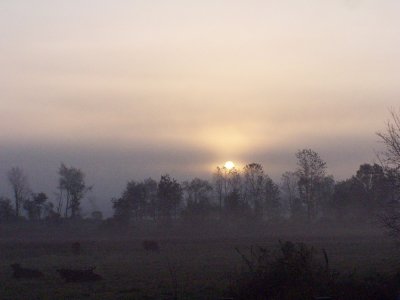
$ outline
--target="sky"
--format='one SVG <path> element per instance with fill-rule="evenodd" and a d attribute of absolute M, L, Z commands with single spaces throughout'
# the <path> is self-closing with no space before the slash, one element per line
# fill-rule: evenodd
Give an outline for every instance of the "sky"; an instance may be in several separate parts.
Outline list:
<path fill-rule="evenodd" d="M 400 90 L 400 2 L 395 0 L 259 0 L 147 1 L 57 0 L 1 0 L 0 5 L 0 195 L 11 195 L 5 173 L 13 166 L 21 166 L 29 178 L 33 191 L 46 191 L 52 198 L 57 186 L 57 171 L 61 162 L 82 169 L 88 183 L 94 187 L 87 209 L 110 209 L 110 198 L 119 196 L 128 180 L 139 180 L 149 176 L 158 179 L 161 174 L 168 173 L 180 180 L 196 177 L 209 178 L 216 166 L 232 159 L 239 167 L 251 162 L 260 162 L 267 173 L 277 180 L 282 172 L 296 169 L 295 151 L 312 147 L 327 163 L 329 173 L 340 179 L 351 177 L 361 163 L 374 161 L 381 146 L 375 132 L 383 131 L 391 108 L 398 109 Z"/>

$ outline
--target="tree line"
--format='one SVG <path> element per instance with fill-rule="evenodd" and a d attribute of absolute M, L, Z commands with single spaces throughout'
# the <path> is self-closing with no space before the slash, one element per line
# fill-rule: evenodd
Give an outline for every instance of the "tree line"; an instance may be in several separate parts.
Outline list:
<path fill-rule="evenodd" d="M 304 149 L 296 151 L 297 168 L 283 173 L 279 181 L 275 183 L 259 163 L 247 163 L 242 169 L 221 167 L 216 167 L 211 180 L 196 178 L 183 182 L 179 182 L 168 174 L 162 175 L 159 180 L 148 178 L 140 181 L 130 180 L 119 197 L 112 199 L 113 215 L 112 219 L 121 223 L 128 223 L 143 219 L 156 221 L 180 219 L 201 222 L 207 220 L 232 220 L 245 219 L 257 221 L 291 220 L 313 222 L 322 218 L 341 220 L 345 219 L 367 221 L 380 215 L 384 217 L 384 222 L 393 221 L 400 223 L 400 216 L 395 215 L 399 201 L 400 185 L 400 115 L 392 112 L 391 119 L 387 124 L 386 131 L 378 134 L 385 146 L 385 151 L 379 155 L 379 164 L 362 163 L 353 176 L 345 180 L 337 181 L 327 173 L 327 165 L 317 152 L 311 149 Z M 57 198 L 50 201 L 44 192 L 35 193 L 30 189 L 27 177 L 21 168 L 15 167 L 7 172 L 8 181 L 13 191 L 13 201 L 4 197 L 0 197 L 0 222 L 24 217 L 33 220 L 61 218 L 81 218 L 81 202 L 93 187 L 87 185 L 84 174 L 79 168 L 69 167 L 62 163 L 58 170 Z M 92 218 L 102 219 L 101 211 L 93 212 Z"/>
<path fill-rule="evenodd" d="M 73 167 L 68 167 L 62 162 L 58 171 L 59 178 L 56 199 L 50 201 L 47 195 L 43 192 L 36 193 L 32 191 L 27 177 L 22 168 L 18 167 L 11 168 L 7 173 L 7 178 L 13 192 L 14 201 L 6 197 L 0 197 L 0 222 L 20 220 L 26 217 L 31 221 L 46 220 L 51 220 L 58 219 L 62 217 L 67 218 L 75 218 L 80 216 L 80 205 L 85 196 L 92 188 L 85 183 L 85 175 L 80 169 Z"/>
<path fill-rule="evenodd" d="M 125 223 L 144 218 L 153 220 L 185 218 L 199 221 L 207 219 L 222 219 L 226 218 L 234 220 L 245 218 L 251 220 L 268 221 L 281 219 L 313 222 L 322 218 L 368 221 L 382 213 L 388 206 L 397 202 L 399 198 L 398 177 L 394 170 L 388 170 L 377 164 L 362 164 L 351 178 L 341 181 L 335 181 L 332 175 L 327 175 L 327 164 L 313 149 L 304 149 L 297 151 L 296 156 L 298 161 L 296 170 L 285 172 L 278 183 L 274 182 L 259 163 L 251 163 L 244 166 L 240 171 L 235 168 L 217 167 L 213 175 L 212 181 L 196 178 L 192 180 L 179 183 L 168 175 L 163 175 L 159 181 L 149 178 L 142 181 L 129 181 L 119 198 L 113 199 L 114 219 Z"/>

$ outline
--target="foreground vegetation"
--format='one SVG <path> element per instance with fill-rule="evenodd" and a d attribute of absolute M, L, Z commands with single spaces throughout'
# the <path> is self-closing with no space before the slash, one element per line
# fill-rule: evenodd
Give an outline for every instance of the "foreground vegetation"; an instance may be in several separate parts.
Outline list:
<path fill-rule="evenodd" d="M 340 229 L 324 224 L 311 228 L 296 226 L 268 227 L 238 230 L 215 224 L 210 228 L 194 229 L 185 231 L 179 226 L 168 228 L 156 228 L 144 230 L 138 226 L 118 232 L 117 228 L 111 228 L 107 231 L 104 227 L 89 223 L 83 224 L 59 224 L 58 229 L 40 230 L 41 224 L 35 228 L 9 224 L 0 231 L 0 299 L 216 299 L 232 297 L 236 299 L 252 299 L 251 295 L 242 293 L 255 283 L 259 284 L 261 279 L 262 286 L 271 288 L 257 268 L 263 268 L 279 261 L 282 246 L 285 240 L 293 241 L 296 250 L 299 242 L 305 243 L 305 251 L 312 251 L 312 260 L 301 269 L 305 272 L 311 264 L 315 270 L 329 276 L 330 280 L 337 278 L 346 279 L 348 289 L 353 283 L 359 291 L 385 291 L 389 296 L 397 292 L 396 274 L 400 267 L 397 246 L 375 227 L 344 226 Z M 102 281 L 90 283 L 65 283 L 56 272 L 57 268 L 84 268 L 96 265 L 96 272 L 104 278 Z M 45 274 L 44 279 L 13 279 L 10 266 L 14 262 L 24 266 L 38 269 Z M 243 257 L 251 258 L 251 248 L 259 255 L 261 247 L 269 252 L 268 260 L 258 260 L 253 273 L 249 272 L 249 265 Z M 151 239 L 159 243 L 160 252 L 147 251 L 141 246 L 144 239 Z M 82 250 L 80 254 L 73 253 L 71 246 L 76 240 L 80 242 Z M 325 249 L 329 260 L 329 272 L 325 271 L 325 258 L 321 249 Z M 277 297 L 256 299 L 286 299 Z M 376 297 L 371 299 L 392 299 Z M 326 296 L 319 293 L 314 296 Z M 312 281 L 305 281 L 306 286 Z M 335 299 L 349 299 L 344 297 Z M 295 299 L 303 299 L 299 296 Z"/>

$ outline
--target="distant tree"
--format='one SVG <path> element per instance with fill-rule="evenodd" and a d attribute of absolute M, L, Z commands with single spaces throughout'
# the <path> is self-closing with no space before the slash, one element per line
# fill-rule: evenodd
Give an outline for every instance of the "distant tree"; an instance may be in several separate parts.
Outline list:
<path fill-rule="evenodd" d="M 241 198 L 241 196 L 238 190 L 234 189 L 226 196 L 225 201 L 225 215 L 230 218 L 232 218 L 236 220 L 241 217 L 246 216 L 246 212 L 250 209 L 247 205 L 245 205 Z"/>
<path fill-rule="evenodd" d="M 354 219 L 354 217 L 361 221 L 366 221 L 375 218 L 382 213 L 387 204 L 392 203 L 394 195 L 396 192 L 390 173 L 386 173 L 382 166 L 375 164 L 366 164 L 361 164 L 355 175 L 348 179 L 335 184 L 330 206 L 331 208 L 338 218 L 342 218 L 348 216 Z"/>
<path fill-rule="evenodd" d="M 384 165 L 391 169 L 400 170 L 400 111 L 398 112 L 392 109 L 390 112 L 391 119 L 387 121 L 386 127 L 386 131 L 377 133 L 378 137 L 380 137 L 381 141 L 385 147 L 385 150 L 378 155 L 384 164 Z"/>
<path fill-rule="evenodd" d="M 87 193 L 93 187 L 88 187 L 85 182 L 85 174 L 79 169 L 72 167 L 68 167 L 62 163 L 60 167 L 58 172 L 59 176 L 59 184 L 58 188 L 60 191 L 60 200 L 58 210 L 60 214 L 64 203 L 65 204 L 64 211 L 64 218 L 69 216 L 72 218 L 78 216 L 79 214 L 80 205 L 81 201 Z"/>
<path fill-rule="evenodd" d="M 141 218 L 148 216 L 155 219 L 157 215 L 157 182 L 150 178 L 148 178 L 142 182 L 130 181 L 127 184 L 120 198 L 116 199 L 112 199 L 114 211 L 114 218 L 120 222 L 127 223 L 134 218 Z"/>
<path fill-rule="evenodd" d="M 114 213 L 113 218 L 120 223 L 124 224 L 128 224 L 132 218 L 133 213 L 131 205 L 131 203 L 127 201 L 127 199 L 120 197 L 122 198 L 114 198 L 111 200 L 113 204 Z"/>
<path fill-rule="evenodd" d="M 334 176 L 326 176 L 321 179 L 317 188 L 316 201 L 316 208 L 317 212 L 319 212 L 323 215 L 327 216 L 330 212 L 330 205 L 332 201 L 333 196 L 335 187 L 335 181 L 333 177 Z"/>
<path fill-rule="evenodd" d="M 222 212 L 224 197 L 225 199 L 224 187 L 226 187 L 226 179 L 224 175 L 226 168 L 225 169 L 218 166 L 217 166 L 216 170 L 213 175 L 214 191 L 215 191 L 219 207 L 220 212 Z"/>
<path fill-rule="evenodd" d="M 389 200 L 391 194 L 390 189 L 390 183 L 381 165 L 376 164 L 372 165 L 368 164 L 361 165 L 354 178 L 360 185 L 359 192 L 362 203 L 365 209 L 365 213 L 370 216 L 378 213 L 382 210 Z"/>
<path fill-rule="evenodd" d="M 278 185 L 267 175 L 265 175 L 265 187 L 264 194 L 265 200 L 264 209 L 268 218 L 271 219 L 277 218 L 281 216 L 281 203 L 280 190 Z"/>
<path fill-rule="evenodd" d="M 186 217 L 191 218 L 203 219 L 210 212 L 212 208 L 211 201 L 211 194 L 213 189 L 211 184 L 206 180 L 196 178 L 189 182 L 183 182 L 182 186 L 184 193 L 184 198 L 186 205 L 184 213 Z"/>
<path fill-rule="evenodd" d="M 182 198 L 182 189 L 179 183 L 173 178 L 172 178 L 167 174 L 162 176 L 158 184 L 158 193 L 157 191 L 158 199 L 158 210 L 163 217 L 169 218 L 172 216 L 176 217 L 178 208 Z"/>
<path fill-rule="evenodd" d="M 13 167 L 13 168 L 9 170 L 7 174 L 8 180 L 12 188 L 14 196 L 15 202 L 15 213 L 17 217 L 20 215 L 20 211 L 21 207 L 26 199 L 29 197 L 30 189 L 29 185 L 28 180 L 22 169 L 18 167 Z"/>
<path fill-rule="evenodd" d="M 286 172 L 282 174 L 281 181 L 282 196 L 284 197 L 291 219 L 300 216 L 303 210 L 298 188 L 299 178 L 297 172 Z"/>
<path fill-rule="evenodd" d="M 378 156 L 383 166 L 388 179 L 391 190 L 389 197 L 390 199 L 390 203 L 381 216 L 381 220 L 384 226 L 388 228 L 395 237 L 400 238 L 400 197 L 399 193 L 400 189 L 400 109 L 398 112 L 391 108 L 390 113 L 391 118 L 386 122 L 386 130 L 383 132 L 378 132 L 377 134 L 381 140 L 385 148 Z"/>
<path fill-rule="evenodd" d="M 255 217 L 260 219 L 263 217 L 264 209 L 265 192 L 267 191 L 266 186 L 266 182 L 263 169 L 261 165 L 257 163 L 252 163 L 246 165 L 243 169 L 243 182 L 244 188 L 243 195 L 244 193 L 245 202 L 250 204 L 253 209 Z"/>
<path fill-rule="evenodd" d="M 298 164 L 297 174 L 299 178 L 299 190 L 301 199 L 303 200 L 306 206 L 307 210 L 307 216 L 309 221 L 314 220 L 317 215 L 317 191 L 321 181 L 322 181 L 325 176 L 326 167 L 326 163 L 320 158 L 319 154 L 314 151 L 310 149 L 299 150 L 296 154 L 296 158 L 298 159 L 297 165 Z"/>
<path fill-rule="evenodd" d="M 143 183 L 145 191 L 146 211 L 146 216 L 151 217 L 154 221 L 157 217 L 157 204 L 158 200 L 157 191 L 157 185 L 158 187 L 157 181 L 151 178 L 146 178 Z"/>
<path fill-rule="evenodd" d="M 234 167 L 232 169 L 228 170 L 227 169 L 226 177 L 227 181 L 227 185 L 225 189 L 226 190 L 225 194 L 228 195 L 234 192 L 239 194 L 241 197 L 243 193 L 242 188 L 242 178 L 238 170 Z"/>
<path fill-rule="evenodd" d="M 129 203 L 130 209 L 132 209 L 133 213 L 133 215 L 137 218 L 141 218 L 144 216 L 146 207 L 146 191 L 145 186 L 143 183 L 139 183 L 132 180 L 128 182 L 125 190 L 123 193 L 122 198 Z"/>
<path fill-rule="evenodd" d="M 29 220 L 39 220 L 48 215 L 51 210 L 53 209 L 53 205 L 52 203 L 47 201 L 48 199 L 47 195 L 44 193 L 40 193 L 36 194 L 32 194 L 32 199 L 29 199 L 24 202 L 24 208 L 27 212 Z"/>
<path fill-rule="evenodd" d="M 0 223 L 2 222 L 6 222 L 11 220 L 14 219 L 16 214 L 14 209 L 11 204 L 11 200 L 3 197 L 0 197 Z"/>

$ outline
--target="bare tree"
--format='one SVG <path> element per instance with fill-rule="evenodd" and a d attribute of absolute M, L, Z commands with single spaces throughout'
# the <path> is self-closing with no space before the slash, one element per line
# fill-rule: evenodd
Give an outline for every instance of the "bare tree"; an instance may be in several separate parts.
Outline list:
<path fill-rule="evenodd" d="M 295 216 L 301 209 L 301 205 L 299 202 L 299 195 L 298 184 L 299 180 L 298 176 L 296 172 L 292 172 L 286 171 L 288 172 L 283 173 L 281 179 L 281 190 L 282 188 L 284 198 L 288 207 L 289 212 L 291 217 Z"/>
<path fill-rule="evenodd" d="M 391 119 L 387 121 L 386 126 L 386 131 L 377 133 L 385 147 L 385 149 L 379 156 L 380 160 L 388 167 L 398 170 L 400 169 L 400 109 L 398 113 L 394 109 L 390 110 Z"/>
<path fill-rule="evenodd" d="M 61 210 L 63 199 L 65 199 L 65 211 L 64 216 L 68 217 L 70 210 L 70 216 L 75 217 L 79 214 L 80 202 L 86 194 L 92 187 L 87 187 L 84 179 L 85 175 L 81 170 L 73 167 L 68 168 L 65 164 L 61 164 L 58 173 L 60 177 L 59 178 L 60 201 L 59 208 Z"/>
<path fill-rule="evenodd" d="M 386 124 L 386 131 L 376 133 L 381 140 L 385 148 L 382 152 L 377 155 L 384 168 L 386 175 L 392 183 L 391 188 L 393 190 L 392 195 L 392 201 L 387 207 L 384 213 L 380 215 L 381 224 L 389 230 L 391 234 L 397 238 L 400 238 L 400 216 L 399 199 L 400 177 L 400 109 L 397 113 L 394 109 L 390 109 L 390 118 Z"/>
<path fill-rule="evenodd" d="M 326 163 L 320 157 L 318 153 L 310 149 L 299 150 L 296 154 L 298 161 L 298 166 L 297 173 L 299 177 L 299 187 L 300 195 L 306 205 L 307 209 L 307 215 L 309 221 L 313 220 L 317 215 L 317 205 L 316 201 L 317 197 L 317 190 L 320 183 L 325 176 L 326 167 Z"/>
<path fill-rule="evenodd" d="M 225 179 L 223 170 L 219 167 L 217 167 L 215 172 L 213 175 L 214 190 L 216 194 L 218 200 L 219 208 L 220 212 L 222 212 L 223 201 L 224 197 L 224 193 Z"/>
<path fill-rule="evenodd" d="M 255 216 L 261 218 L 263 217 L 264 208 L 264 204 L 265 184 L 265 178 L 263 168 L 260 164 L 256 163 L 252 163 L 246 165 L 243 169 L 243 173 L 244 181 L 243 179 L 244 191 L 244 197 L 246 202 L 250 202 L 250 204 L 254 211 Z"/>
<path fill-rule="evenodd" d="M 23 204 L 28 197 L 29 197 L 30 191 L 28 180 L 22 169 L 18 167 L 14 167 L 8 171 L 7 176 L 9 182 L 12 188 L 15 200 L 15 211 L 17 218 L 20 214 L 20 209 Z"/>

